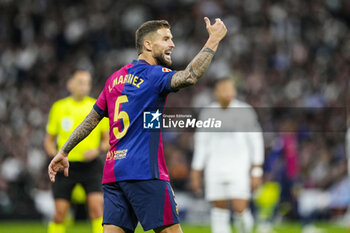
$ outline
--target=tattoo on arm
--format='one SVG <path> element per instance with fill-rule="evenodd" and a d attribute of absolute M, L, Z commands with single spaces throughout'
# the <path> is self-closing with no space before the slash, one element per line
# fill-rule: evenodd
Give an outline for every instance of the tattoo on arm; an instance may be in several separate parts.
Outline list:
<path fill-rule="evenodd" d="M 63 152 L 67 153 L 67 154 L 80 142 L 91 133 L 91 132 L 98 124 L 102 118 L 93 108 L 89 114 L 88 114 L 84 120 L 73 132 L 67 141 L 62 148 Z"/>
<path fill-rule="evenodd" d="M 211 63 L 212 59 L 215 54 L 216 53 L 212 50 L 208 48 L 203 48 L 196 56 L 186 68 L 186 69 L 175 73 L 172 78 L 171 81 L 171 87 L 176 90 L 179 89 L 195 84 L 202 76 L 208 68 Z"/>
<path fill-rule="evenodd" d="M 215 53 L 212 49 L 208 48 L 204 48 L 203 47 L 202 52 L 207 52 L 213 55 L 214 57 Z"/>

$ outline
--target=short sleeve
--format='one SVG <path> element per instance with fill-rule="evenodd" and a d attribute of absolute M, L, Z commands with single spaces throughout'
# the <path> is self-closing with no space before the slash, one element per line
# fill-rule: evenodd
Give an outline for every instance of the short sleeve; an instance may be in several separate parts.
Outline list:
<path fill-rule="evenodd" d="M 58 109 L 58 104 L 56 103 L 54 103 L 50 110 L 48 120 L 48 124 L 47 122 L 46 129 L 47 133 L 51 135 L 57 135 L 58 133 L 58 115 L 57 117 L 58 112 L 57 107 Z"/>
<path fill-rule="evenodd" d="M 207 161 L 208 153 L 208 148 L 207 150 L 210 140 L 210 133 L 206 132 L 204 132 L 199 128 L 198 128 L 194 135 L 194 150 L 192 163 L 191 165 L 193 169 L 198 170 L 203 170 L 205 167 Z M 199 120 L 202 120 L 207 119 L 209 113 L 207 109 L 201 111 L 198 117 Z"/>
<path fill-rule="evenodd" d="M 173 71 L 169 69 L 158 65 L 153 65 L 148 74 L 150 80 L 153 84 L 158 93 L 163 93 L 176 92 L 177 90 L 172 89 L 171 86 L 171 80 L 172 76 L 178 71 Z"/>
<path fill-rule="evenodd" d="M 258 120 L 258 117 L 254 109 L 255 108 L 250 107 L 249 110 L 249 125 L 250 123 L 249 127 L 250 131 L 255 132 L 262 132 L 262 130 Z"/>
<path fill-rule="evenodd" d="M 207 149 L 209 141 L 209 133 L 207 132 L 196 132 L 194 135 L 194 151 L 192 163 L 191 165 L 192 169 L 199 170 L 203 170 L 205 167 L 207 161 L 208 151 Z"/>
<path fill-rule="evenodd" d="M 104 88 L 102 92 L 100 94 L 96 102 L 93 107 L 96 112 L 100 115 L 104 117 L 108 117 L 107 101 L 106 96 L 106 89 Z"/>

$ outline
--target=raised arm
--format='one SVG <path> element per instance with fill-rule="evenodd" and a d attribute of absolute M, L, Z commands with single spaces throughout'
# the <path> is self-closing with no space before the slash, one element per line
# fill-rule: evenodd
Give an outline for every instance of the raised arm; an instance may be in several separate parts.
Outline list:
<path fill-rule="evenodd" d="M 209 34 L 209 37 L 206 43 L 202 49 L 188 65 L 185 70 L 179 71 L 174 74 L 171 81 L 171 87 L 176 90 L 189 86 L 194 85 L 202 76 L 208 68 L 216 52 L 218 46 L 221 40 L 225 37 L 227 30 L 224 24 L 221 20 L 217 18 L 212 26 L 209 20 L 206 16 L 204 19 L 205 21 L 207 30 Z"/>
<path fill-rule="evenodd" d="M 91 133 L 91 132 L 98 124 L 102 118 L 93 108 L 84 120 L 73 132 L 67 141 L 57 154 L 52 160 L 48 167 L 48 171 L 50 179 L 53 183 L 55 180 L 55 176 L 59 170 L 64 170 L 64 175 L 68 177 L 68 170 L 69 166 L 68 159 L 68 153 L 80 142 Z"/>

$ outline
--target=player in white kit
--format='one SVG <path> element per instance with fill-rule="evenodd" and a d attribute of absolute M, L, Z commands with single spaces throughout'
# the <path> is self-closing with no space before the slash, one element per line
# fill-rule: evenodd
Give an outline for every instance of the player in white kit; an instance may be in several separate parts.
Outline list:
<path fill-rule="evenodd" d="M 250 105 L 236 99 L 236 91 L 231 79 L 222 79 L 217 82 L 215 86 L 215 94 L 217 101 L 210 105 L 210 109 L 203 110 L 200 115 L 204 119 L 215 111 L 216 118 L 222 119 L 224 130 L 230 132 L 196 132 L 195 137 L 195 141 L 194 154 L 192 162 L 191 183 L 194 193 L 198 195 L 202 194 L 202 171 L 204 171 L 205 185 L 205 198 L 212 203 L 211 216 L 212 233 L 230 233 L 230 206 L 234 211 L 235 224 L 239 233 L 248 233 L 252 231 L 253 223 L 253 218 L 248 206 L 252 189 L 256 189 L 261 184 L 263 172 L 262 167 L 264 159 L 264 151 L 263 138 L 260 126 L 257 120 L 256 113 Z"/>
<path fill-rule="evenodd" d="M 350 126 L 348 126 L 346 133 L 345 138 L 345 152 L 347 157 L 348 167 L 348 178 L 350 182 Z M 343 221 L 343 222 L 347 223 L 348 226 L 350 226 L 350 206 L 349 204 L 347 211 L 344 216 Z M 350 125 L 349 124 L 350 119 L 348 119 L 348 125 Z"/>

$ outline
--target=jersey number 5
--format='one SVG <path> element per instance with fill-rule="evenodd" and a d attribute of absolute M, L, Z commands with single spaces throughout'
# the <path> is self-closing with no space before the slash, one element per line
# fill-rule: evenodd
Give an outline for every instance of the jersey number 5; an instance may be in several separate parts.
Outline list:
<path fill-rule="evenodd" d="M 128 99 L 126 95 L 123 95 L 118 97 L 115 103 L 115 109 L 114 118 L 114 122 L 121 120 L 123 121 L 124 128 L 120 133 L 119 128 L 120 127 L 115 127 L 113 128 L 113 132 L 117 140 L 123 137 L 126 133 L 130 124 L 129 115 L 124 111 L 120 111 L 119 113 L 119 108 L 120 104 L 128 102 Z"/>

